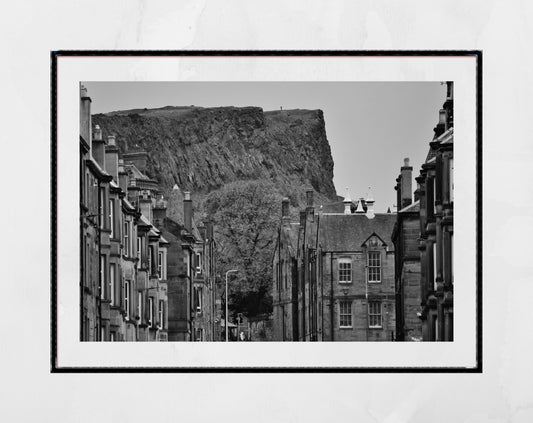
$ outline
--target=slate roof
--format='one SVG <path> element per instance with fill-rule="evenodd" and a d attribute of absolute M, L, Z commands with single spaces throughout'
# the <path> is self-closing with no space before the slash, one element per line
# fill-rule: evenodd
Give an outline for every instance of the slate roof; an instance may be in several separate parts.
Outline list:
<path fill-rule="evenodd" d="M 387 245 L 390 251 L 394 248 L 391 238 L 396 220 L 396 214 L 380 213 L 375 215 L 374 219 L 368 219 L 366 215 L 358 214 L 323 214 L 320 219 L 319 241 L 324 251 L 361 251 L 361 245 L 374 233 L 380 237 Z"/>
<path fill-rule="evenodd" d="M 316 211 L 321 211 L 324 213 L 343 213 L 344 211 L 344 205 L 343 201 L 338 201 L 340 202 L 331 203 L 322 205 L 315 208 Z"/>
<path fill-rule="evenodd" d="M 176 222 L 172 219 L 165 217 L 163 222 L 163 226 L 161 227 L 161 231 L 165 238 L 166 239 L 172 242 L 180 241 L 181 235 L 182 226 Z"/>

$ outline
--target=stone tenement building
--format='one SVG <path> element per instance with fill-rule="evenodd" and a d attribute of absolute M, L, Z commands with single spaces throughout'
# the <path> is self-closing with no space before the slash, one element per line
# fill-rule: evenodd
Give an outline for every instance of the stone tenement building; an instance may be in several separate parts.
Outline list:
<path fill-rule="evenodd" d="M 400 174 L 396 181 L 397 201 L 398 208 L 397 219 L 392 236 L 396 251 L 395 266 L 396 306 L 396 337 L 398 341 L 422 341 L 422 322 L 419 317 L 421 309 L 420 274 L 420 253 L 419 249 L 420 231 L 420 202 L 417 197 L 413 204 L 412 183 L 412 168 L 409 164 L 409 159 L 405 158 Z"/>
<path fill-rule="evenodd" d="M 216 312 L 215 307 L 215 280 L 216 270 L 215 259 L 216 245 L 213 235 L 213 228 L 212 224 L 197 227 L 193 218 L 192 200 L 189 193 L 185 191 L 183 203 L 183 225 L 166 216 L 166 205 L 154 208 L 154 224 L 169 242 L 167 260 L 167 274 L 169 313 L 168 317 L 169 329 L 169 341 L 214 341 L 216 332 L 215 321 Z"/>
<path fill-rule="evenodd" d="M 389 341 L 395 338 L 394 247 L 391 236 L 396 216 L 390 213 L 382 214 L 373 212 L 374 200 L 370 197 L 353 201 L 347 195 L 343 202 L 321 206 L 316 212 L 313 202 L 313 190 L 307 191 L 307 206 L 305 211 L 300 212 L 300 220 L 297 224 L 289 220 L 289 199 L 284 199 L 282 205 L 282 216 L 273 258 L 274 284 L 273 288 L 274 340 L 281 341 Z"/>
<path fill-rule="evenodd" d="M 91 122 L 91 100 L 82 86 L 80 104 L 80 340 L 85 341 L 201 341 L 213 339 L 214 322 L 213 317 L 214 256 L 215 248 L 212 226 L 198 229 L 192 220 L 192 205 L 189 193 L 185 193 L 184 208 L 185 223 L 181 224 L 166 218 L 167 201 L 162 197 L 157 183 L 145 174 L 146 152 L 124 153 L 120 159 L 114 135 L 103 139 L 101 129 L 97 126 L 93 130 Z"/>
<path fill-rule="evenodd" d="M 397 213 L 397 222 L 393 236 L 397 252 L 396 268 L 397 310 L 398 334 L 399 340 L 420 340 L 420 336 L 425 341 L 453 341 L 453 170 L 453 82 L 447 82 L 447 99 L 439 113 L 439 122 L 434 130 L 435 134 L 429 146 L 429 152 L 416 180 L 415 202 L 411 205 L 411 169 L 406 161 L 396 184 L 398 202 L 403 208 Z"/>

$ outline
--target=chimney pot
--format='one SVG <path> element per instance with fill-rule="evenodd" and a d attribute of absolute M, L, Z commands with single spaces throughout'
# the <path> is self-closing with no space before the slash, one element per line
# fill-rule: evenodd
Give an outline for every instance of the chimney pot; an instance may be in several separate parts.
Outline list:
<path fill-rule="evenodd" d="M 115 135 L 110 135 L 106 138 L 108 138 L 108 145 L 111 146 L 115 146 L 116 144 L 115 139 Z"/>
<path fill-rule="evenodd" d="M 93 135 L 93 139 L 97 141 L 102 141 L 102 131 L 99 125 L 96 125 L 95 128 Z"/>
<path fill-rule="evenodd" d="M 184 225 L 186 230 L 191 233 L 192 231 L 192 202 L 190 196 L 190 192 L 186 191 L 188 192 L 184 192 Z"/>
<path fill-rule="evenodd" d="M 447 84 L 447 98 L 448 100 L 452 100 L 453 98 L 453 81 L 449 81 L 445 84 Z"/>
<path fill-rule="evenodd" d="M 351 207 L 352 201 L 350 198 L 349 192 L 349 188 L 347 186 L 346 189 L 346 193 L 345 197 L 343 201 L 344 207 L 344 214 L 351 214 Z"/>
<path fill-rule="evenodd" d="M 366 201 L 365 201 L 367 206 L 366 215 L 369 219 L 373 219 L 375 216 L 373 207 L 375 202 L 371 191 L 371 187 L 369 187 Z"/>
<path fill-rule="evenodd" d="M 439 124 L 441 124 L 445 125 L 446 123 L 446 110 L 444 109 L 440 109 L 439 114 Z"/>
<path fill-rule="evenodd" d="M 404 160 L 404 165 L 401 169 L 401 174 L 399 186 L 400 186 L 400 193 L 399 197 L 401 201 L 399 207 L 400 209 L 406 207 L 412 203 L 412 167 L 409 166 L 409 157 Z"/>

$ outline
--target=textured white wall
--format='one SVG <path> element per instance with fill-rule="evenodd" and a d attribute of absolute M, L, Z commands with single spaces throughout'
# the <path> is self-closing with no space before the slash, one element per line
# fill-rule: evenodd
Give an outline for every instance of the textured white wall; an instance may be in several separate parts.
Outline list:
<path fill-rule="evenodd" d="M 8 193 L 3 197 L 12 207 L 3 207 L 4 249 L 11 252 L 1 281 L 11 289 L 4 290 L 3 316 L 24 316 L 16 319 L 5 318 L 2 326 L 0 413 L 3 421 L 165 421 L 188 420 L 323 421 L 331 417 L 349 421 L 530 422 L 533 415 L 533 365 L 531 360 L 533 307 L 532 262 L 528 253 L 532 230 L 533 190 L 522 185 L 532 180 L 533 167 L 525 161 L 531 158 L 531 104 L 533 85 L 531 46 L 533 39 L 533 3 L 524 1 L 448 1 L 432 2 L 398 1 L 366 2 L 271 1 L 258 4 L 247 1 L 204 2 L 194 1 L 111 1 L 32 1 L 10 2 L 0 14 L 2 64 L 0 68 L 2 131 L 2 143 Z M 480 375 L 374 375 L 370 374 L 352 375 L 53 375 L 49 374 L 49 77 L 49 50 L 57 49 L 483 49 L 484 57 L 484 374 Z M 140 395 L 148 388 L 159 391 L 149 399 L 157 398 L 162 406 L 141 407 Z M 238 396 L 240 406 L 225 406 Z M 75 175 L 77 163 L 71 165 Z"/>

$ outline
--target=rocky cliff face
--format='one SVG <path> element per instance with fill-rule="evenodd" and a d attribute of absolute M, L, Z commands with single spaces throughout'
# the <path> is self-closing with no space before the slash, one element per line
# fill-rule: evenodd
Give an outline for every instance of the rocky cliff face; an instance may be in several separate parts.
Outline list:
<path fill-rule="evenodd" d="M 270 180 L 278 187 L 280 194 L 291 197 L 293 206 L 303 205 L 305 187 L 311 187 L 315 190 L 317 199 L 336 199 L 333 177 L 333 162 L 326 134 L 323 113 L 319 110 L 294 110 L 265 112 L 259 107 L 229 107 L 211 108 L 189 107 L 165 107 L 158 109 L 140 109 L 93 115 L 93 124 L 99 124 L 105 136 L 115 134 L 119 148 L 124 152 L 143 150 L 149 153 L 147 173 L 160 182 L 164 189 L 170 190 L 176 183 L 182 191 L 187 190 L 200 197 L 228 183 L 240 180 Z"/>
<path fill-rule="evenodd" d="M 215 236 L 220 245 L 226 245 L 217 253 L 217 266 L 222 275 L 228 269 L 240 269 L 241 280 L 233 284 L 230 301 L 233 312 L 244 312 L 249 316 L 272 312 L 271 288 L 272 284 L 271 267 L 272 247 L 281 213 L 281 197 L 290 197 L 292 218 L 298 220 L 298 211 L 305 203 L 305 190 L 312 187 L 316 203 L 333 201 L 337 199 L 333 182 L 333 165 L 322 110 L 293 110 L 265 112 L 259 107 L 234 108 L 165 107 L 151 110 L 132 110 L 93 116 L 93 123 L 101 126 L 104 136 L 114 134 L 121 152 L 147 151 L 149 156 L 145 172 L 152 178 L 158 180 L 168 201 L 167 215 L 178 222 L 183 222 L 183 191 L 191 191 L 196 220 L 207 220 L 215 224 Z M 248 239 L 261 240 L 260 246 L 238 248 Z M 243 236 L 229 237 L 236 229 L 243 231 Z M 176 183 L 180 190 L 172 189 Z"/>

